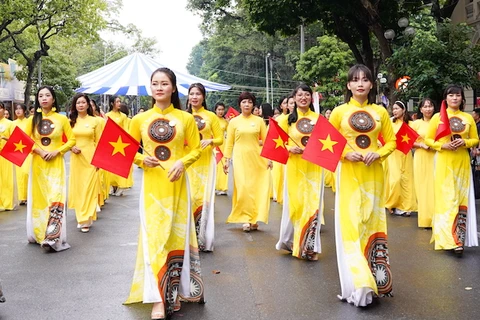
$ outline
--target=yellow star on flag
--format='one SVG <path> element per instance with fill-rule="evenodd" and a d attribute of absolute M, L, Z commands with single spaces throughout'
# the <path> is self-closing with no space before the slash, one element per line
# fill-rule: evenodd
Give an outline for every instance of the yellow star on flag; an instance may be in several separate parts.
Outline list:
<path fill-rule="evenodd" d="M 277 149 L 279 147 L 285 148 L 283 139 L 280 136 L 276 139 L 272 139 L 276 144 L 275 149 Z"/>
<path fill-rule="evenodd" d="M 18 143 L 14 143 L 15 147 L 15 148 L 14 152 L 19 151 L 22 153 L 23 153 L 23 149 L 27 146 L 23 144 L 21 139 Z"/>
<path fill-rule="evenodd" d="M 322 144 L 323 145 L 321 151 L 327 150 L 327 149 L 333 153 L 334 153 L 333 146 L 337 144 L 339 142 L 331 140 L 330 135 L 329 133 L 326 138 L 327 139 L 319 139 L 319 140 Z"/>
<path fill-rule="evenodd" d="M 408 144 L 411 139 L 408 135 L 409 134 L 406 134 L 401 136 L 402 138 L 402 142 L 401 140 L 402 144 L 404 142 Z"/>
<path fill-rule="evenodd" d="M 112 156 L 116 154 L 117 153 L 121 153 L 124 157 L 125 155 L 125 148 L 131 144 L 127 143 L 123 143 L 123 142 L 120 135 L 116 142 L 109 142 L 114 148 L 112 155 Z"/>

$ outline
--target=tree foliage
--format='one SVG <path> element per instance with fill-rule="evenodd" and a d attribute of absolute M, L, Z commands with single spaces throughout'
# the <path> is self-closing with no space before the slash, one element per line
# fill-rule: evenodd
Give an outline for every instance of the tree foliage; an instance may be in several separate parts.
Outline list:
<path fill-rule="evenodd" d="M 480 83 L 477 74 L 480 69 L 480 46 L 471 44 L 471 39 L 474 29 L 464 24 L 455 25 L 447 21 L 437 24 L 433 17 L 419 17 L 418 21 L 414 24 L 416 31 L 415 37 L 396 49 L 393 55 L 387 62 L 395 68 L 401 75 L 407 75 L 411 77 L 406 90 L 400 91 L 402 97 L 429 97 L 440 103 L 443 91 L 448 84 L 455 83 L 467 88 L 477 87 Z"/>
<path fill-rule="evenodd" d="M 212 105 L 220 99 L 230 105 L 236 106 L 238 94 L 243 91 L 247 90 L 251 91 L 256 95 L 258 103 L 266 102 L 266 57 L 269 52 L 270 57 L 267 63 L 271 62 L 274 92 L 274 105 L 279 98 L 291 92 L 298 82 L 291 79 L 295 73 L 295 65 L 299 58 L 299 36 L 285 37 L 278 33 L 271 36 L 257 30 L 243 17 L 241 12 L 232 12 L 229 16 L 214 22 L 210 21 L 208 33 L 205 38 L 192 51 L 187 69 L 190 73 L 209 80 L 233 85 L 233 89 L 227 92 L 221 92 L 209 93 L 208 104 Z M 313 25 L 306 30 L 307 40 L 307 46 L 315 45 L 317 36 L 322 35 L 322 29 L 320 25 Z"/>
<path fill-rule="evenodd" d="M 307 51 L 302 55 L 296 66 L 296 73 L 295 78 L 311 85 L 316 84 L 315 90 L 321 92 L 324 97 L 324 101 L 322 101 L 322 106 L 332 108 L 339 104 L 343 100 L 342 96 L 347 78 L 347 71 L 349 66 L 354 62 L 354 58 L 346 44 L 340 41 L 336 37 L 328 36 L 323 36 L 318 39 L 318 44 Z"/>
<path fill-rule="evenodd" d="M 35 68 L 39 59 L 43 56 L 48 56 L 53 40 L 60 37 L 70 37 L 75 38 L 78 45 L 86 44 L 90 41 L 98 39 L 98 31 L 103 28 L 106 24 L 105 18 L 102 14 L 107 12 L 108 6 L 107 0 L 51 0 L 47 1 L 37 0 L 35 8 L 28 6 L 24 7 L 27 12 L 18 12 L 20 17 L 27 16 L 23 19 L 19 19 L 9 23 L 7 18 L 2 18 L 2 24 L 9 24 L 1 31 L 9 36 L 3 42 L 9 42 L 20 56 L 20 62 L 26 66 L 26 78 L 25 101 L 28 104 L 31 91 Z M 27 23 L 31 23 L 20 33 L 16 33 L 12 30 L 19 30 Z"/>

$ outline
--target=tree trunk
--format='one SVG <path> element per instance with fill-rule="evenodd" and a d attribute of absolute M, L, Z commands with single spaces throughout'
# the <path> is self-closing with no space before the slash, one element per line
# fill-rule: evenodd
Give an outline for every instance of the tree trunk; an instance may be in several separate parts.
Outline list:
<path fill-rule="evenodd" d="M 27 107 L 27 111 L 30 106 L 30 96 L 32 92 L 32 88 L 33 76 L 35 69 L 36 61 L 32 60 L 31 60 L 27 62 L 27 71 L 28 69 L 27 75 L 25 88 L 24 97 L 24 103 Z"/>

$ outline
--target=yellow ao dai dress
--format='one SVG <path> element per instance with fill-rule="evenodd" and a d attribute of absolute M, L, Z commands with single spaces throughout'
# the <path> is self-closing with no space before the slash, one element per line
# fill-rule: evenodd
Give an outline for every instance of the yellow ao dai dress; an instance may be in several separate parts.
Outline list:
<path fill-rule="evenodd" d="M 26 133 L 30 135 L 36 143 L 35 149 L 40 147 L 46 151 L 60 151 L 59 155 L 49 161 L 45 161 L 40 155 L 33 153 L 31 169 L 29 177 L 27 208 L 27 233 L 28 241 L 32 243 L 38 243 L 45 247 L 50 247 L 57 252 L 71 247 L 66 241 L 66 222 L 65 218 L 66 204 L 66 175 L 63 155 L 75 145 L 75 139 L 68 118 L 51 110 L 48 114 L 42 113 L 42 120 L 39 126 L 34 128 L 32 120 L 28 123 Z M 68 139 L 65 144 L 62 139 L 63 134 Z"/>
<path fill-rule="evenodd" d="M 320 231 L 323 220 L 323 199 L 324 183 L 323 169 L 317 165 L 303 159 L 301 154 L 290 154 L 286 167 L 285 184 L 284 182 L 285 193 L 280 234 L 280 238 L 276 246 L 277 250 L 284 249 L 291 251 L 293 256 L 303 259 L 312 260 L 318 260 L 318 255 L 321 251 Z M 319 115 L 309 109 L 305 114 L 298 110 L 298 120 L 288 126 L 288 117 L 284 117 L 279 123 L 282 129 L 289 134 L 288 148 L 295 147 L 298 143 L 303 149 L 306 145 Z"/>
<path fill-rule="evenodd" d="M 0 196 L 0 211 L 11 210 L 15 209 L 18 203 L 17 191 L 15 177 L 14 173 L 15 167 L 11 162 L 0 156 L 0 183 L 1 187 Z M 3 148 L 6 142 L 2 137 L 9 138 L 14 129 L 14 125 L 13 122 L 5 118 L 0 120 L 0 150 Z"/>
<path fill-rule="evenodd" d="M 414 190 L 413 165 L 413 158 L 411 150 L 406 154 L 398 150 L 396 150 L 387 157 L 388 175 L 385 185 L 386 193 L 385 207 L 390 210 L 395 208 L 398 215 L 404 213 L 409 216 L 412 211 L 417 211 L 416 195 Z M 395 133 L 401 128 L 403 121 L 399 120 L 393 122 L 392 126 Z"/>
<path fill-rule="evenodd" d="M 360 103 L 352 98 L 349 102 L 333 109 L 329 122 L 346 138 L 348 142 L 336 172 L 335 219 L 335 233 L 337 249 L 337 259 L 340 277 L 341 293 L 338 297 L 358 306 L 365 306 L 371 303 L 374 295 L 385 296 L 392 296 L 392 276 L 389 263 L 386 216 L 384 206 L 384 175 L 381 163 L 396 147 L 396 140 L 388 114 L 384 108 L 374 104 Z M 361 162 L 352 162 L 345 159 L 345 155 L 353 150 L 364 155 L 368 152 L 374 152 L 380 154 L 380 159 L 368 166 Z M 378 147 L 377 140 L 380 132 L 386 142 L 383 147 Z"/>
<path fill-rule="evenodd" d="M 434 209 L 434 188 L 435 184 L 434 177 L 434 163 L 435 149 L 416 148 L 414 154 L 413 172 L 418 211 L 418 227 L 425 228 L 430 228 L 434 225 L 432 224 Z M 414 121 L 411 126 L 419 135 L 417 142 L 421 143 L 425 143 L 425 139 L 429 124 L 429 121 L 425 121 L 424 119 L 419 119 Z"/>
<path fill-rule="evenodd" d="M 225 158 L 232 158 L 233 174 L 234 188 L 233 192 L 231 213 L 227 219 L 227 223 L 247 223 L 254 224 L 258 222 L 268 223 L 269 210 L 270 206 L 270 173 L 268 169 L 268 161 L 260 156 L 261 148 L 259 141 L 264 141 L 266 136 L 266 127 L 262 118 L 254 115 L 245 116 L 242 114 L 230 120 L 227 132 L 227 138 L 225 148 Z"/>
<path fill-rule="evenodd" d="M 223 136 L 217 116 L 213 112 L 206 110 L 203 106 L 198 110 L 193 110 L 193 115 L 199 131 L 201 140 L 205 140 L 212 139 L 212 143 L 203 149 L 202 148 L 201 157 L 190 166 L 187 170 L 191 187 L 192 203 L 199 248 L 202 251 L 213 251 L 214 245 L 214 209 L 215 193 L 216 171 L 216 164 L 213 149 L 223 143 Z"/>
<path fill-rule="evenodd" d="M 16 171 L 16 178 L 18 194 L 18 201 L 27 201 L 28 179 L 28 173 L 31 163 L 31 155 L 29 155 L 21 167 L 15 167 Z M 25 132 L 29 121 L 32 119 L 24 118 L 22 119 L 17 119 L 13 121 L 14 125 L 18 127 Z"/>
<path fill-rule="evenodd" d="M 476 227 L 476 213 L 472 174 L 468 149 L 477 145 L 479 141 L 476 125 L 471 115 L 462 111 L 446 108 L 452 133 L 434 142 L 437 128 L 440 122 L 440 114 L 435 114 L 431 119 L 425 139 L 426 144 L 437 151 L 435 161 L 434 212 L 432 234 L 432 242 L 435 242 L 435 250 L 447 250 L 465 246 L 478 246 L 478 238 Z M 442 145 L 456 138 L 462 138 L 466 144 L 454 151 L 442 149 Z"/>
<path fill-rule="evenodd" d="M 102 124 L 99 118 L 91 116 L 87 116 L 84 118 L 78 117 L 72 130 L 74 134 L 76 142 L 76 147 L 82 150 L 80 154 L 71 153 L 70 163 L 68 207 L 75 210 L 78 228 L 91 226 L 92 222 L 96 220 L 96 214 L 100 189 L 100 183 L 98 169 L 90 164 L 102 132 Z"/>
<path fill-rule="evenodd" d="M 228 189 L 228 175 L 225 174 L 223 170 L 223 166 L 225 163 L 225 159 L 223 158 L 217 165 L 216 181 L 216 185 L 215 189 L 220 193 L 225 195 Z M 226 138 L 228 123 L 226 119 L 222 117 L 223 118 L 218 118 L 223 137 L 224 137 L 224 142 L 225 142 Z M 223 154 L 224 153 L 224 149 L 225 143 L 222 143 L 223 144 L 219 146 L 219 148 Z"/>
<path fill-rule="evenodd" d="M 199 134 L 193 115 L 170 106 L 164 110 L 155 106 L 146 112 L 138 114 L 132 119 L 130 134 L 138 141 L 143 140 L 144 150 L 158 158 L 165 169 L 158 167 L 152 168 L 143 166 L 144 154 L 137 154 L 135 163 L 143 168 L 143 179 L 140 197 L 140 230 L 136 266 L 129 298 L 126 303 L 142 302 L 147 303 L 164 302 L 167 314 L 172 314 L 178 294 L 190 301 L 203 301 L 203 283 L 200 266 L 199 254 L 191 203 L 190 189 L 186 173 L 178 180 L 172 183 L 167 176 L 170 169 L 178 159 L 182 161 L 186 169 L 199 158 L 201 152 Z"/>

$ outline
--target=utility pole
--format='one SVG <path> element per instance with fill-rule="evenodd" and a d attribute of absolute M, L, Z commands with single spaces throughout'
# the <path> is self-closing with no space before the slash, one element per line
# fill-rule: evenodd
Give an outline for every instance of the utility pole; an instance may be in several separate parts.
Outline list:
<path fill-rule="evenodd" d="M 270 96 L 269 89 L 269 65 L 268 60 L 270 56 L 270 52 L 269 54 L 268 52 L 265 58 L 266 77 L 266 95 L 267 103 L 271 102 L 270 101 L 269 96 Z"/>

